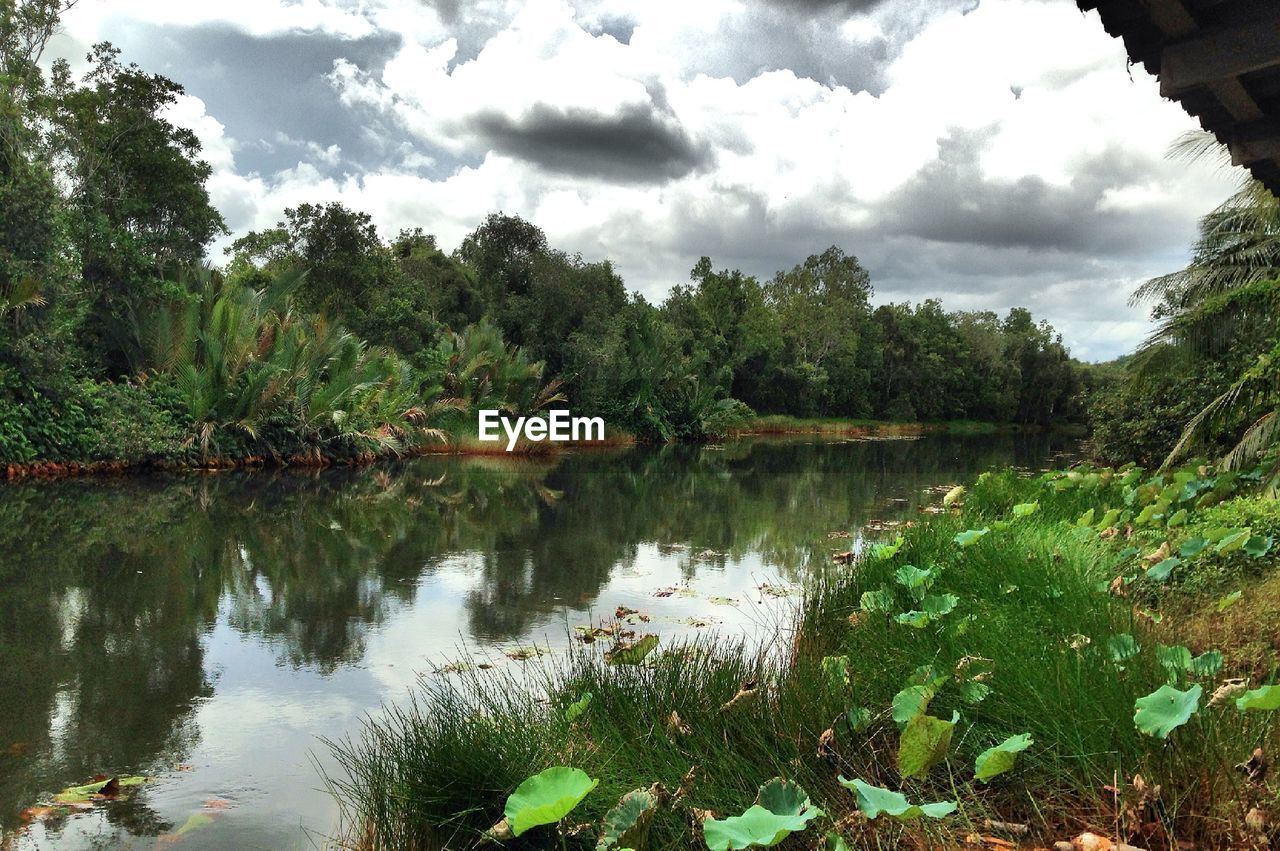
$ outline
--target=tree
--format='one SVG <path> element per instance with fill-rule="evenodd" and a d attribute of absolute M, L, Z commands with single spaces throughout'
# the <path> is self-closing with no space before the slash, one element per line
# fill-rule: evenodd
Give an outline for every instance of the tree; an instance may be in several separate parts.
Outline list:
<path fill-rule="evenodd" d="M 66 61 L 54 62 L 50 95 L 53 100 L 50 141 L 58 171 L 66 178 L 70 231 L 79 253 L 84 284 L 95 303 L 95 325 L 107 333 L 121 322 L 127 301 L 143 304 L 159 296 L 166 272 L 201 262 L 208 244 L 227 229 L 220 214 L 212 207 L 206 186 L 212 168 L 198 157 L 202 148 L 194 132 L 172 125 L 162 114 L 185 92 L 180 85 L 160 75 L 147 74 L 135 65 L 121 65 L 117 48 L 105 43 L 96 45 L 89 55 L 90 69 L 81 81 L 74 80 Z"/>
<path fill-rule="evenodd" d="M 370 216 L 335 202 L 321 205 L 307 203 L 285 210 L 285 219 L 274 228 L 248 234 L 235 241 L 227 250 L 232 256 L 230 271 L 249 283 L 257 272 L 276 274 L 290 268 L 306 269 L 307 275 L 298 292 L 299 305 L 308 311 L 322 313 L 342 323 L 371 344 L 389 346 L 410 358 L 433 347 L 440 336 L 440 328 L 428 282 L 407 274 L 403 259 L 412 258 L 416 244 L 421 256 L 425 242 L 411 244 L 413 237 L 398 249 L 384 245 Z M 407 258 L 399 258 L 395 251 L 407 252 Z"/>

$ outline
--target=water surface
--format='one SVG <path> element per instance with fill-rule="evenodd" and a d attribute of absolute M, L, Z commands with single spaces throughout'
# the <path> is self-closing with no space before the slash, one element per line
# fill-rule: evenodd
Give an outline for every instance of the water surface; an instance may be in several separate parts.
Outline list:
<path fill-rule="evenodd" d="M 432 676 L 462 648 L 493 665 L 525 665 L 506 656 L 528 646 L 564 647 L 575 627 L 611 618 L 620 605 L 648 616 L 641 628 L 669 639 L 693 632 L 752 633 L 795 599 L 786 595 L 837 549 L 856 545 L 868 521 L 911 517 L 931 485 L 968 480 L 981 470 L 1012 464 L 1038 470 L 1072 447 L 1059 437 L 1003 435 L 880 441 L 801 439 L 746 441 L 719 447 L 679 447 L 565 454 L 553 462 L 432 458 L 361 470 L 170 475 L 0 485 L 0 833 L 18 848 L 307 848 L 321 846 L 336 827 L 336 809 L 319 778 L 333 763 L 318 737 L 340 738 L 387 701 L 403 700 L 419 675 Z M 23 827 L 23 810 L 99 774 L 155 776 L 134 797 Z M 177 835 L 194 814 L 198 829 Z"/>

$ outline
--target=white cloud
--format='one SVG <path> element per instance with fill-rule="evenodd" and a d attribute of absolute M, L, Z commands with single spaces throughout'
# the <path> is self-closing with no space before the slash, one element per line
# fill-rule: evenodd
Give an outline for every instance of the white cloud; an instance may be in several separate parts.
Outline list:
<path fill-rule="evenodd" d="M 267 176 L 236 171 L 236 141 L 191 97 L 174 109 L 175 120 L 197 130 L 215 172 L 210 191 L 234 228 L 263 227 L 300 201 L 339 200 L 369 212 L 385 233 L 419 224 L 453 246 L 489 212 L 499 210 L 531 217 L 559 247 L 613 259 L 631 285 L 655 297 L 683 278 L 699 254 L 764 275 L 834 241 L 862 257 L 895 294 L 943 297 L 948 306 L 1005 308 L 1023 302 L 1063 328 L 1080 354 L 1114 355 L 1140 339 L 1146 329 L 1141 314 L 1099 294 L 1129 292 L 1143 277 L 1167 270 L 1190 240 L 1197 217 L 1228 193 L 1237 175 L 1163 161 L 1163 151 L 1194 123 L 1174 104 L 1160 100 L 1154 80 L 1127 67 L 1122 46 L 1068 2 L 988 0 L 971 12 L 937 12 L 882 68 L 885 89 L 876 96 L 779 69 L 740 80 L 707 73 L 694 54 L 720 25 L 748 8 L 737 2 L 623 4 L 606 0 L 579 11 L 564 0 L 486 3 L 486 16 L 508 20 L 472 57 L 462 57 L 448 25 L 416 0 L 231 0 L 211 7 L 119 0 L 109 14 L 176 23 L 231 20 L 255 33 L 308 28 L 354 38 L 392 26 L 404 39 L 384 68 L 364 68 L 340 59 L 328 79 L 342 108 L 372 115 L 406 132 L 416 145 L 396 149 L 389 163 L 353 164 L 351 174 L 333 176 L 346 163 L 342 150 L 302 139 L 297 166 Z M 941 143 L 951 137 L 978 140 L 970 177 L 992 193 L 1043 185 L 1042 204 L 1100 187 L 1086 215 L 1149 217 L 1148 244 L 1079 253 L 1074 274 L 1053 275 L 1077 247 L 1029 244 L 1019 259 L 1044 258 L 1031 289 L 1010 285 L 1022 272 L 993 270 L 987 285 L 978 274 L 982 246 L 913 239 L 921 272 L 910 280 L 911 260 L 892 253 L 895 234 L 884 231 L 888 206 L 927 169 L 940 167 Z M 563 168 L 557 145 L 566 157 L 633 157 L 656 178 L 612 180 L 601 170 Z M 871 17 L 853 19 L 841 32 L 851 48 L 890 29 L 885 4 Z M 591 148 L 584 136 L 630 116 L 638 122 L 617 147 Z M 610 15 L 627 17 L 634 26 L 628 44 L 586 31 Z M 85 1 L 94 13 L 75 12 L 73 32 L 87 40 L 106 15 L 104 4 Z M 631 147 L 637 131 L 654 134 Z"/>

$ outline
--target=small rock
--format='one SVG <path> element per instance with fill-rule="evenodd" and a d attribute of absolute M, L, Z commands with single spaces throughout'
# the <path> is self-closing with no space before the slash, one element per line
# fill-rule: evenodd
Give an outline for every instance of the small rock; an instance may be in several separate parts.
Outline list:
<path fill-rule="evenodd" d="M 1115 843 L 1108 838 L 1088 832 L 1079 835 L 1073 839 L 1071 845 L 1074 851 L 1115 851 Z"/>

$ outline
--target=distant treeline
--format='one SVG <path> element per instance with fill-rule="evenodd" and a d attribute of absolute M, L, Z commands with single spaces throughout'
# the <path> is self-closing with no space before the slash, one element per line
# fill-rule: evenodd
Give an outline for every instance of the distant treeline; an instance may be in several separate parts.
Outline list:
<path fill-rule="evenodd" d="M 938 301 L 871 307 L 872 282 L 855 257 L 833 247 L 764 282 L 703 258 L 660 306 L 629 292 L 611 264 L 557 251 L 534 224 L 502 213 L 491 215 L 450 255 L 423 229 L 406 230 L 387 242 L 366 215 L 339 204 L 304 204 L 286 211 L 279 225 L 235 240 L 219 270 L 204 267 L 208 247 L 228 230 L 205 188 L 211 173 L 195 135 L 163 117 L 183 89 L 171 80 L 122 63 L 111 45 L 95 46 L 87 74 L 77 79 L 63 61 L 45 76 L 38 61 L 63 6 L 59 0 L 0 3 L 0 463 L 176 461 L 225 458 L 343 457 L 402 450 L 460 427 L 480 401 L 521 413 L 563 404 L 645 439 L 702 439 L 756 412 L 811 416 L 916 420 L 971 419 L 1036 424 L 1078 420 L 1088 371 L 1072 361 L 1054 330 L 1025 311 L 947 313 Z"/>

